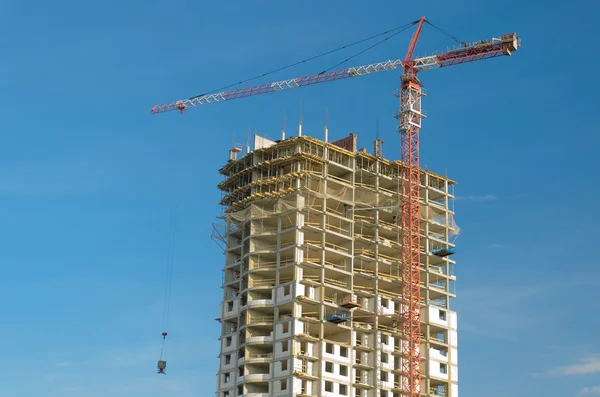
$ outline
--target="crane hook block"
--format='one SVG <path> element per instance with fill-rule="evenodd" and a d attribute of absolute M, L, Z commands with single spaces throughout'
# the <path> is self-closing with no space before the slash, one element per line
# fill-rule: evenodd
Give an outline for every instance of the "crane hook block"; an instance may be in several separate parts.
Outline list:
<path fill-rule="evenodd" d="M 162 333 L 163 339 L 166 339 L 167 333 L 165 332 Z"/>
<path fill-rule="evenodd" d="M 160 360 L 159 359 L 157 367 L 158 369 L 157 373 L 158 372 L 160 374 L 167 374 L 165 373 L 166 365 L 166 361 Z"/>

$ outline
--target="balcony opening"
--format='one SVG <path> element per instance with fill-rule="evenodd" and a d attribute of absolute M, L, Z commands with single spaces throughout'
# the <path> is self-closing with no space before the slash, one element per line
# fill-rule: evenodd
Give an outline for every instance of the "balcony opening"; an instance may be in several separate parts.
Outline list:
<path fill-rule="evenodd" d="M 329 343 L 326 343 L 326 353 L 331 354 L 333 354 L 334 350 L 333 348 L 333 344 Z"/>
<path fill-rule="evenodd" d="M 348 348 L 343 346 L 340 346 L 340 356 L 346 358 L 348 357 Z"/>
<path fill-rule="evenodd" d="M 339 386 L 339 394 L 344 396 L 348 395 L 348 389 L 347 385 L 341 384 Z"/>
<path fill-rule="evenodd" d="M 333 363 L 331 362 L 326 362 L 325 365 L 325 372 L 329 373 L 333 373 Z"/>
<path fill-rule="evenodd" d="M 328 392 L 333 392 L 333 383 L 330 381 L 325 381 L 325 391 Z"/>
<path fill-rule="evenodd" d="M 446 321 L 446 312 L 441 310 L 439 310 L 439 320 Z"/>
<path fill-rule="evenodd" d="M 382 382 L 387 382 L 388 380 L 388 373 L 384 371 L 381 371 L 380 373 L 380 377 Z"/>

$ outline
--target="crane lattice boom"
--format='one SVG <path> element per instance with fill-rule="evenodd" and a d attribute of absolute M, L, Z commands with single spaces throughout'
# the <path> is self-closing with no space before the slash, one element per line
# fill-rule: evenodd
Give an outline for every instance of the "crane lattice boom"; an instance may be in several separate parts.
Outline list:
<path fill-rule="evenodd" d="M 262 94 L 307 86 L 337 80 L 404 68 L 404 62 L 400 59 L 396 59 L 360 66 L 309 76 L 301 77 L 218 93 L 199 96 L 193 98 L 155 105 L 151 110 L 154 114 L 177 110 L 181 112 L 190 107 L 220 102 Z M 494 39 L 473 44 L 469 46 L 433 56 L 418 58 L 413 61 L 415 72 L 423 71 L 505 55 L 509 55 L 518 49 L 518 39 L 515 33 L 503 35 L 501 39 Z"/>

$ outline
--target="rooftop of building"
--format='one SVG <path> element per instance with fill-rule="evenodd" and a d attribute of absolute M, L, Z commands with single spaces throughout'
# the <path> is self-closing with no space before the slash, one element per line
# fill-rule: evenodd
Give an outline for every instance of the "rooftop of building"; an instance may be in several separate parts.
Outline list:
<path fill-rule="evenodd" d="M 249 161 L 252 154 L 273 152 L 273 151 L 304 142 L 308 142 L 342 153 L 351 157 L 368 159 L 380 162 L 387 165 L 395 165 L 402 167 L 404 162 L 397 160 L 390 160 L 376 154 L 372 154 L 368 153 L 366 148 L 357 149 L 357 134 L 351 133 L 346 137 L 332 142 L 328 142 L 306 135 L 294 136 L 274 141 L 255 134 L 253 150 L 248 147 L 245 154 L 238 160 L 236 154 L 242 152 L 241 146 L 230 149 L 230 158 L 226 165 L 218 171 L 226 176 L 235 165 Z M 420 172 L 445 180 L 450 185 L 455 185 L 458 183 L 445 176 L 430 171 L 422 168 Z"/>

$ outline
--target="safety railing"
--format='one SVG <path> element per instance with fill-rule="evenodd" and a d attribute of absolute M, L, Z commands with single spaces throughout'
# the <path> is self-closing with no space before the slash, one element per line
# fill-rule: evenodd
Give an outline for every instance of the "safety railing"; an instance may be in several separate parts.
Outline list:
<path fill-rule="evenodd" d="M 248 286 L 250 287 L 269 286 L 273 286 L 275 285 L 276 279 L 250 279 L 252 280 L 248 280 Z"/>
<path fill-rule="evenodd" d="M 309 244 L 314 245 L 320 247 L 324 247 L 347 253 L 349 253 L 349 249 L 332 243 L 326 242 L 323 245 L 321 241 L 313 240 L 305 240 L 305 244 Z"/>
<path fill-rule="evenodd" d="M 259 316 L 248 314 L 248 320 L 247 324 L 267 323 L 272 323 L 274 320 L 274 316 Z"/>
<path fill-rule="evenodd" d="M 273 355 L 272 353 L 260 353 L 262 354 L 254 353 L 248 353 L 247 356 L 247 358 L 252 359 L 270 359 L 274 356 Z"/>
<path fill-rule="evenodd" d="M 264 262 L 252 263 L 249 268 L 251 270 L 273 269 L 277 267 L 277 262 L 275 261 L 271 261 L 269 262 Z"/>
<path fill-rule="evenodd" d="M 328 283 L 334 285 L 340 286 L 346 288 L 347 288 L 347 283 L 341 281 L 336 279 L 332 279 L 327 277 L 324 277 L 325 284 L 326 283 Z"/>

